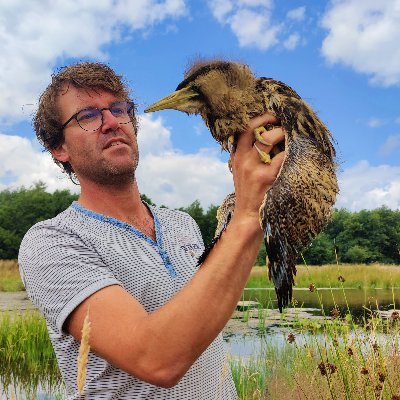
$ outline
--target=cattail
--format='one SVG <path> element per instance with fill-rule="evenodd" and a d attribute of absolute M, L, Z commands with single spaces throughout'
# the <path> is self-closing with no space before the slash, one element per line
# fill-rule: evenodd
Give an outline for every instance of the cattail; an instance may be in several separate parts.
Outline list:
<path fill-rule="evenodd" d="M 77 364 L 77 381 L 78 391 L 80 395 L 84 392 L 83 391 L 86 379 L 87 367 L 88 356 L 90 348 L 89 344 L 89 340 L 91 325 L 89 318 L 89 308 L 88 308 L 84 321 L 82 329 L 82 333 L 78 359 Z"/>

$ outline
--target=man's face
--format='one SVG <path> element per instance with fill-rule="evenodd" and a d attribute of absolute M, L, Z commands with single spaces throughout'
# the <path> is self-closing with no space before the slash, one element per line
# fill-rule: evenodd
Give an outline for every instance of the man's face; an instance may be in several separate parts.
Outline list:
<path fill-rule="evenodd" d="M 120 124 L 109 110 L 103 110 L 103 124 L 98 130 L 90 132 L 82 129 L 74 118 L 64 129 L 64 143 L 57 149 L 52 152 L 55 158 L 64 162 L 69 162 L 72 166 L 76 175 L 82 184 L 87 180 L 101 184 L 115 184 L 119 182 L 133 181 L 134 173 L 138 163 L 138 150 L 135 130 L 132 123 Z M 60 94 L 57 101 L 62 124 L 74 114 L 81 110 L 91 107 L 101 109 L 110 107 L 114 103 L 125 99 L 117 98 L 114 94 L 100 89 L 96 90 L 79 89 L 69 84 Z"/>

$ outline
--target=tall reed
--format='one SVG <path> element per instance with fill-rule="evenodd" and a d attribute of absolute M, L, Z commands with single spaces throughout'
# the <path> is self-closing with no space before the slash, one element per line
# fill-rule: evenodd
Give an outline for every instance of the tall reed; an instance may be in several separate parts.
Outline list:
<path fill-rule="evenodd" d="M 0 313 L 0 383 L 3 391 L 8 394 L 21 391 L 27 398 L 34 398 L 38 387 L 43 387 L 50 392 L 59 391 L 62 387 L 62 382 L 55 356 L 48 334 L 45 321 L 38 311 L 31 311 L 22 313 L 12 312 L 4 312 Z M 25 398 L 20 394 L 19 398 Z"/>

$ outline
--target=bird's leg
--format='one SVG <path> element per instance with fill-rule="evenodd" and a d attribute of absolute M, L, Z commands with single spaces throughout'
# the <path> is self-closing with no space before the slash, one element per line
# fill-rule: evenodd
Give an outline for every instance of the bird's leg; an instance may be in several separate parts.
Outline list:
<path fill-rule="evenodd" d="M 267 145 L 271 145 L 271 144 L 267 142 L 262 138 L 261 133 L 268 131 L 262 126 L 255 129 L 254 130 L 254 136 L 256 140 L 263 144 Z M 266 164 L 270 164 L 271 162 L 271 158 L 269 154 L 261 150 L 257 147 L 256 143 L 254 143 L 254 146 L 258 152 L 260 157 L 261 161 Z"/>

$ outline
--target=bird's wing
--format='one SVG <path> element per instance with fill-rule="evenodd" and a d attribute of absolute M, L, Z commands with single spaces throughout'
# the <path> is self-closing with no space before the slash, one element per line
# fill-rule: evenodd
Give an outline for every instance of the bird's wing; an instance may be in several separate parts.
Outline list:
<path fill-rule="evenodd" d="M 281 170 L 277 179 L 266 195 L 260 210 L 260 219 L 266 235 L 266 246 L 269 268 L 269 274 L 276 288 L 279 308 L 286 306 L 291 298 L 292 288 L 296 271 L 296 262 L 300 251 L 311 243 L 312 239 L 320 232 L 328 220 L 338 191 L 336 175 L 335 153 L 329 131 L 312 110 L 298 95 L 292 96 L 292 90 L 285 85 L 284 89 L 278 82 L 281 93 L 269 93 L 266 102 L 266 109 L 272 112 L 280 119 L 286 138 L 286 155 Z M 269 85 L 267 90 L 272 90 Z"/>

